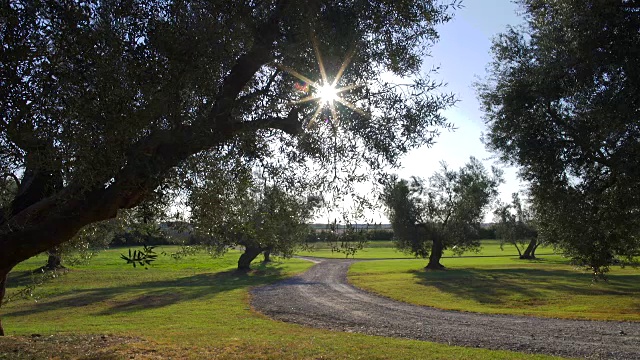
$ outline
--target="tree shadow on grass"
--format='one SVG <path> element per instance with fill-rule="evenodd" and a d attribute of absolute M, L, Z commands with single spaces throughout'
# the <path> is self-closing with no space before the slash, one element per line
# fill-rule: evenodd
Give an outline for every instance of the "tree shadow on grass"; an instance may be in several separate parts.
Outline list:
<path fill-rule="evenodd" d="M 54 278 L 52 275 L 52 272 L 35 272 L 32 270 L 23 270 L 21 271 L 14 271 L 10 272 L 8 278 L 8 282 L 9 286 L 16 288 L 24 287 L 39 283 L 46 282 Z M 68 273 L 70 271 L 67 269 L 62 269 L 60 270 L 56 270 L 55 275 L 57 277 Z"/>
<path fill-rule="evenodd" d="M 199 274 L 170 280 L 150 281 L 131 285 L 73 290 L 59 293 L 39 303 L 34 303 L 26 309 L 5 313 L 6 317 L 23 316 L 63 309 L 76 309 L 96 304 L 107 304 L 107 308 L 97 312 L 96 315 L 109 315 L 161 308 L 181 302 L 202 299 L 211 298 L 220 293 L 253 286 L 271 283 L 285 278 L 282 266 L 274 265 L 264 266 L 259 264 L 250 274 L 234 271 L 228 271 L 209 274 Z"/>
<path fill-rule="evenodd" d="M 436 288 L 443 292 L 452 294 L 459 298 L 470 299 L 483 304 L 499 305 L 504 304 L 514 298 L 521 299 L 523 305 L 541 305 L 547 302 L 547 292 L 559 292 L 567 296 L 580 295 L 640 295 L 640 275 L 611 275 L 608 283 L 593 287 L 590 274 L 575 271 L 561 270 L 515 268 L 513 269 L 452 269 L 444 271 L 412 271 L 413 275 L 418 278 L 419 284 Z"/>

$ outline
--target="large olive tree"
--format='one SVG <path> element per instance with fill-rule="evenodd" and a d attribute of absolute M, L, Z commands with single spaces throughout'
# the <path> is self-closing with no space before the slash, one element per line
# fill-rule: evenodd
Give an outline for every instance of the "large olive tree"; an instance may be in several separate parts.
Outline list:
<path fill-rule="evenodd" d="M 432 141 L 439 127 L 446 125 L 440 111 L 452 103 L 451 96 L 432 94 L 438 85 L 419 73 L 423 56 L 437 38 L 436 25 L 448 20 L 455 5 L 434 0 L 420 1 L 373 0 L 335 1 L 212 1 L 197 0 L 65 1 L 1 1 L 0 11 L 0 173 L 12 174 L 20 180 L 18 192 L 0 220 L 0 299 L 4 291 L 6 275 L 17 263 L 68 241 L 86 225 L 116 216 L 119 210 L 136 207 L 154 191 L 188 191 L 193 177 L 197 175 L 200 162 L 209 161 L 218 172 L 253 168 L 257 163 L 277 176 L 299 170 L 330 190 L 345 191 L 344 185 L 391 164 L 409 149 Z M 388 84 L 389 74 L 411 78 L 404 85 Z M 325 102 L 300 101 L 318 94 L 323 89 Z M 344 88 L 338 95 L 330 88 L 334 86 Z"/>
<path fill-rule="evenodd" d="M 488 127 L 486 145 L 504 160 L 521 167 L 523 178 L 531 183 L 531 194 L 538 221 L 540 235 L 560 248 L 577 263 L 587 266 L 597 275 L 606 271 L 609 265 L 617 261 L 631 260 L 640 253 L 640 126 L 640 4 L 635 1 L 559 0 L 521 0 L 521 6 L 527 23 L 522 27 L 509 29 L 495 39 L 492 50 L 494 59 L 489 68 L 489 76 L 479 89 Z"/>
<path fill-rule="evenodd" d="M 453 249 L 456 254 L 480 247 L 478 232 L 486 210 L 498 194 L 497 189 L 502 180 L 502 171 L 493 167 L 491 175 L 478 159 L 471 157 L 469 163 L 457 170 L 451 170 L 445 164 L 426 181 L 414 177 L 412 181 L 392 179 L 386 186 L 382 195 L 382 200 L 386 208 L 394 233 L 394 240 L 398 248 L 417 257 L 429 258 L 427 269 L 437 270 L 445 268 L 440 262 L 445 249 Z"/>

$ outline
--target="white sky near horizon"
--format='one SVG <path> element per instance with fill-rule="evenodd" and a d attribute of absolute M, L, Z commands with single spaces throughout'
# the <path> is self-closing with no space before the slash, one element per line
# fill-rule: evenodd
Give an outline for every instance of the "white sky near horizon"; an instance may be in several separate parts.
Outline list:
<path fill-rule="evenodd" d="M 427 178 L 440 168 L 440 161 L 444 161 L 453 169 L 460 168 L 473 156 L 481 160 L 489 170 L 492 164 L 504 169 L 505 183 L 500 186 L 500 199 L 509 203 L 512 193 L 521 189 L 521 183 L 517 177 L 517 169 L 507 167 L 494 160 L 495 156 L 486 150 L 480 139 L 482 134 L 486 130 L 473 84 L 486 76 L 485 68 L 492 58 L 490 53 L 491 39 L 499 33 L 505 31 L 507 25 L 518 25 L 524 20 L 515 13 L 518 7 L 509 0 L 465 0 L 462 7 L 456 11 L 451 21 L 438 27 L 440 39 L 431 49 L 431 57 L 425 59 L 424 71 L 439 65 L 439 72 L 432 77 L 447 84 L 441 91 L 455 94 L 459 100 L 456 106 L 443 112 L 446 117 L 458 129 L 452 132 L 443 131 L 432 147 L 423 147 L 413 150 L 402 159 L 402 168 L 394 172 L 403 179 L 413 176 Z M 389 223 L 381 208 L 365 215 L 367 221 Z M 314 220 L 321 223 L 334 220 L 331 214 L 321 213 Z M 492 218 L 490 210 L 485 216 L 485 222 L 490 222 Z"/>

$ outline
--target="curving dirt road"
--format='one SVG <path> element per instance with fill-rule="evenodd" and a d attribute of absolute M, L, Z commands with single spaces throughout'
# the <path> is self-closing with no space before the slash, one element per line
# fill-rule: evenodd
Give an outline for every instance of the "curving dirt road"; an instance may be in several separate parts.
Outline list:
<path fill-rule="evenodd" d="M 403 303 L 369 293 L 349 285 L 346 278 L 347 271 L 353 260 L 328 260 L 322 260 L 302 275 L 271 285 L 252 289 L 252 305 L 256 310 L 276 319 L 309 326 L 343 331 L 430 341 L 456 345 L 584 358 L 623 359 L 640 359 L 640 323 L 566 320 L 500 315 L 491 315 L 448 311 Z"/>

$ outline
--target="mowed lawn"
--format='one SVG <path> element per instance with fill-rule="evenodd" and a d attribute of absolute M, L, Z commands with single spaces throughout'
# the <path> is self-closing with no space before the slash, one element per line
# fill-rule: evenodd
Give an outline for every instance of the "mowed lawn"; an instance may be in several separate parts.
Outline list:
<path fill-rule="evenodd" d="M 607 281 L 592 282 L 591 274 L 568 264 L 567 260 L 557 255 L 539 255 L 539 260 L 531 261 L 521 260 L 514 256 L 478 257 L 455 257 L 443 258 L 441 262 L 448 269 L 444 271 L 427 271 L 423 268 L 428 262 L 422 259 L 373 261 L 355 263 L 350 269 L 348 280 L 356 286 L 401 301 L 444 309 L 486 313 L 512 314 L 545 317 L 579 319 L 640 321 L 640 269 L 612 267 Z M 540 254 L 550 252 L 543 249 Z"/>
<path fill-rule="evenodd" d="M 414 256 L 400 251 L 395 248 L 392 241 L 370 241 L 365 248 L 359 251 L 355 255 L 354 259 L 414 259 Z M 515 247 L 505 245 L 502 249 L 498 240 L 481 240 L 482 246 L 478 252 L 468 252 L 463 254 L 462 257 L 483 257 L 487 256 L 494 257 L 511 257 L 518 254 Z M 345 253 L 333 252 L 328 244 L 321 242 L 316 243 L 311 243 L 311 250 L 301 251 L 296 254 L 301 256 L 305 256 L 327 258 L 345 258 Z M 549 248 L 540 247 L 537 252 L 541 256 L 553 254 L 553 250 Z M 444 258 L 453 257 L 459 257 L 449 249 L 444 252 Z"/>
<path fill-rule="evenodd" d="M 312 263 L 294 259 L 265 266 L 256 264 L 256 270 L 246 276 L 233 272 L 239 253 L 233 251 L 221 258 L 213 259 L 203 254 L 177 261 L 162 255 L 155 264 L 147 270 L 126 265 L 118 256 L 126 249 L 113 249 L 101 253 L 87 265 L 76 267 L 66 274 L 43 285 L 35 290 L 37 302 L 32 299 L 15 299 L 0 309 L 0 315 L 9 336 L 0 339 L 0 359 L 44 359 L 53 358 L 116 359 L 209 359 L 213 358 L 236 359 L 536 359 L 549 358 L 512 352 L 454 347 L 433 343 L 312 329 L 272 320 L 253 311 L 249 304 L 249 288 L 274 282 L 305 270 Z M 42 265 L 46 259 L 42 256 L 21 264 L 11 273 L 7 296 L 12 295 L 31 281 L 30 271 Z"/>

